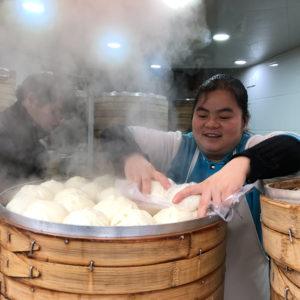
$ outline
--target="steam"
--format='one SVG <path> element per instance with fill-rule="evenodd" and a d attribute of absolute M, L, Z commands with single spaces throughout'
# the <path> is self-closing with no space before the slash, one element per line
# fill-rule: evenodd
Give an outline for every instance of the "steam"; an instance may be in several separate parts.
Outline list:
<path fill-rule="evenodd" d="M 206 24 L 205 7 L 201 0 L 194 5 L 182 10 L 173 10 L 168 7 L 160 0 L 145 1 L 117 0 L 112 1 L 100 0 L 87 0 L 75 1 L 71 0 L 57 1 L 45 1 L 45 10 L 40 16 L 23 12 L 17 3 L 22 1 L 5 0 L 0 3 L 1 9 L 1 27 L 0 31 L 1 47 L 1 58 L 0 65 L 25 75 L 40 70 L 62 71 L 66 73 L 81 76 L 86 76 L 90 73 L 98 73 L 107 74 L 108 80 L 129 89 L 134 78 L 134 89 L 145 88 L 145 83 L 152 77 L 148 67 L 152 63 L 160 63 L 165 70 L 180 64 L 191 54 L 190 47 L 202 49 L 210 43 L 210 35 Z M 121 47 L 114 56 L 112 49 L 107 48 L 106 42 L 120 39 Z"/>
<path fill-rule="evenodd" d="M 1 0 L 0 5 L 0 18 L 1 22 L 0 31 L 0 67 L 16 71 L 18 85 L 28 74 L 40 71 L 49 71 L 58 72 L 70 75 L 84 90 L 88 89 L 90 95 L 96 98 L 106 93 L 114 91 L 121 91 L 159 94 L 169 99 L 172 94 L 172 74 L 171 69 L 182 66 L 192 54 L 191 48 L 200 50 L 210 43 L 210 33 L 207 27 L 205 6 L 202 0 L 197 0 L 194 5 L 180 10 L 173 10 L 168 7 L 160 0 L 140 0 L 136 1 L 128 0 L 63 0 L 51 1 L 44 0 L 45 10 L 41 16 L 25 16 L 17 0 Z M 83 137 L 87 135 L 87 113 L 86 119 L 81 122 L 75 120 L 62 131 L 76 143 L 84 141 Z M 65 152 L 67 138 L 59 131 L 52 135 L 57 147 L 62 146 L 61 152 Z M 120 42 L 120 49 L 107 49 L 107 42 Z M 154 63 L 159 64 L 163 67 L 158 70 L 152 70 L 148 67 Z M 75 138 L 69 131 L 71 126 L 80 136 Z M 87 103 L 88 95 L 84 95 Z"/>

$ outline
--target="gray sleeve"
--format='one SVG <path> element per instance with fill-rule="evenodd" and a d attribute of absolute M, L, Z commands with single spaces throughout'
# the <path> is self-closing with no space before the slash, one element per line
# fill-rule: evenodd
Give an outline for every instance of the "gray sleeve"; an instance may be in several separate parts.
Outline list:
<path fill-rule="evenodd" d="M 181 143 L 182 139 L 182 133 L 178 131 L 174 132 L 168 132 L 136 126 L 130 126 L 129 129 L 133 135 L 137 144 L 138 144 L 142 151 L 142 152 L 146 154 L 153 165 L 158 171 L 165 173 L 170 169 L 171 163 L 173 159 L 177 153 Z"/>
<path fill-rule="evenodd" d="M 259 143 L 275 136 L 285 134 L 285 135 L 289 135 L 300 138 L 300 136 L 295 133 L 291 132 L 279 131 L 275 131 L 265 135 L 254 135 L 250 137 L 245 146 L 245 149 L 251 148 L 252 147 Z"/>

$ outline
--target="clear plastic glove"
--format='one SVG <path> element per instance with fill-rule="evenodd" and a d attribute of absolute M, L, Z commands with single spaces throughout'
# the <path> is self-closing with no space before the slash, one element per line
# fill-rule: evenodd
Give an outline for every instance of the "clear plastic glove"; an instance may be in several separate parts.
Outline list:
<path fill-rule="evenodd" d="M 242 201 L 246 201 L 246 199 L 245 194 L 246 194 L 252 191 L 252 190 L 255 186 L 255 184 L 247 184 L 231 195 L 223 202 L 221 206 L 216 207 L 214 203 L 212 201 L 210 207 L 213 212 L 217 214 L 221 217 L 226 221 L 228 222 L 232 219 L 234 212 L 234 210 L 241 200 Z"/>
<path fill-rule="evenodd" d="M 149 161 L 145 157 L 140 154 L 136 153 L 129 156 L 126 160 L 124 169 L 126 178 L 130 181 L 136 183 L 140 191 L 144 194 L 150 194 L 151 190 L 151 181 L 154 180 L 159 181 L 164 188 L 168 189 L 171 185 L 167 177 L 163 174 L 157 171 Z"/>
<path fill-rule="evenodd" d="M 219 171 L 208 178 L 202 182 L 188 187 L 176 194 L 173 200 L 174 203 L 178 203 L 188 196 L 192 195 L 201 194 L 201 199 L 200 204 L 198 208 L 198 217 L 205 217 L 208 208 L 212 201 L 215 208 L 221 207 L 228 197 L 233 194 L 243 186 L 246 180 L 247 176 L 250 171 L 250 159 L 246 157 L 241 156 L 233 159 L 229 162 Z"/>

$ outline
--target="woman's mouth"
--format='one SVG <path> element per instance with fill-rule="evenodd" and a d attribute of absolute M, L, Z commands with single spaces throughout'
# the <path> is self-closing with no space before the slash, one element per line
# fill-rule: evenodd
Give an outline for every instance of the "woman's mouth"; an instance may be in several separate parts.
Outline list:
<path fill-rule="evenodd" d="M 205 137 L 210 138 L 219 138 L 223 135 L 215 133 L 214 133 L 207 133 L 203 134 Z"/>

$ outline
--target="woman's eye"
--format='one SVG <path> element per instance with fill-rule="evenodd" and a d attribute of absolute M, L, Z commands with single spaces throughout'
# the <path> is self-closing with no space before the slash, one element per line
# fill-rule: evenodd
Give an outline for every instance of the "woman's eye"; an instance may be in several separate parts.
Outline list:
<path fill-rule="evenodd" d="M 220 116 L 220 119 L 225 120 L 232 118 L 229 116 Z"/>
<path fill-rule="evenodd" d="M 198 115 L 199 118 L 207 118 L 207 115 Z"/>

